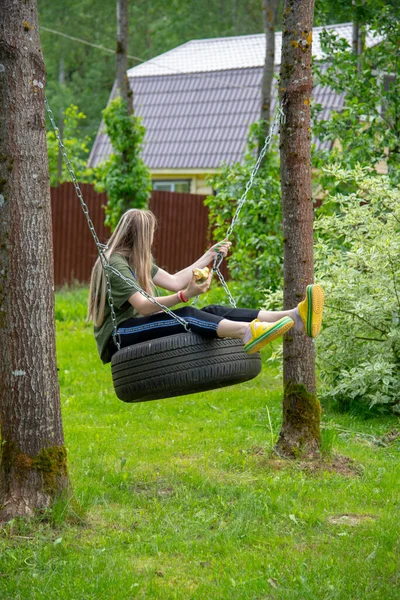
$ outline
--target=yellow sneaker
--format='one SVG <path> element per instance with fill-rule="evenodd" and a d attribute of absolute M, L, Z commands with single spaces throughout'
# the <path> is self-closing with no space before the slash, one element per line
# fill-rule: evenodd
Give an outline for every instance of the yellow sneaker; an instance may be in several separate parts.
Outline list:
<path fill-rule="evenodd" d="M 305 333 L 310 337 L 315 338 L 320 333 L 322 322 L 322 317 L 324 302 L 324 293 L 321 286 L 313 284 L 307 286 L 306 295 L 305 300 L 298 304 L 298 311 L 304 325 Z"/>
<path fill-rule="evenodd" d="M 289 317 L 285 317 L 274 323 L 269 323 L 261 322 L 257 319 L 253 320 L 250 324 L 251 339 L 244 345 L 244 351 L 249 354 L 258 352 L 272 341 L 282 335 L 294 325 L 294 321 Z"/>

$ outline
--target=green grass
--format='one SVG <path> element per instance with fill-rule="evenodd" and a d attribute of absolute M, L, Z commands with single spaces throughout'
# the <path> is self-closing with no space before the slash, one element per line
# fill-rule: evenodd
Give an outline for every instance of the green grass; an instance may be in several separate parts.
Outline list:
<path fill-rule="evenodd" d="M 182 398 L 132 405 L 123 404 L 114 396 L 109 367 L 102 365 L 97 356 L 91 329 L 84 324 L 86 289 L 57 293 L 57 349 L 65 434 L 74 499 L 69 506 L 58 504 L 51 513 L 31 522 L 12 521 L 0 531 L 0 600 L 176 599 L 189 600 L 332 600 L 400 600 L 399 553 L 400 520 L 399 515 L 399 440 L 384 445 L 381 436 L 399 426 L 395 417 L 366 418 L 324 410 L 323 419 L 323 453 L 351 457 L 350 472 L 337 473 L 327 467 L 312 471 L 303 463 L 270 460 L 269 453 L 281 427 L 281 386 L 275 365 L 265 362 L 262 376 L 246 384 Z"/>

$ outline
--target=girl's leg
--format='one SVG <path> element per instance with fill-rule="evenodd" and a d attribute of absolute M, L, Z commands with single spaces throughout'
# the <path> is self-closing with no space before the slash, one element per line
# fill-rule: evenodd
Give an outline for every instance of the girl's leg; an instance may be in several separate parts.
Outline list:
<path fill-rule="evenodd" d="M 239 339 L 244 339 L 250 321 L 256 318 L 257 311 L 247 311 L 250 313 L 248 321 L 233 321 L 222 317 L 224 316 L 190 307 L 185 307 L 173 311 L 179 316 L 187 321 L 192 331 L 206 337 L 219 337 L 223 338 L 228 337 Z M 184 332 L 184 328 L 172 317 L 165 313 L 161 312 L 147 317 L 141 317 L 129 319 L 119 325 L 118 330 L 123 347 Z M 248 315 L 240 315 L 245 317 Z"/>
<path fill-rule="evenodd" d="M 234 320 L 222 316 L 222 312 L 231 312 L 231 308 L 224 311 L 223 307 L 216 307 L 218 310 L 201 310 L 191 307 L 186 307 L 173 311 L 188 322 L 192 331 L 206 337 L 234 338 L 243 340 L 245 351 L 249 353 L 257 352 L 272 340 L 281 335 L 294 324 L 292 320 L 286 317 L 274 324 L 266 324 L 255 321 L 259 311 L 243 309 L 236 309 L 233 313 Z M 162 312 L 146 317 L 131 318 L 117 326 L 122 348 L 128 346 L 184 332 L 184 327 L 168 314 Z M 117 349 L 111 336 L 109 344 L 109 350 L 111 355 L 115 353 Z M 240 321 L 239 316 L 247 320 Z"/>
<path fill-rule="evenodd" d="M 212 305 L 202 308 L 201 312 L 216 315 L 224 317 L 218 325 L 217 330 L 218 337 L 225 338 L 223 337 L 243 339 L 244 345 L 244 350 L 249 353 L 259 352 L 266 344 L 281 336 L 293 326 L 293 319 L 286 314 L 279 316 L 272 322 L 259 322 L 260 311 L 251 309 L 239 309 L 224 307 L 217 305 Z"/>
<path fill-rule="evenodd" d="M 227 319 L 222 319 L 219 323 L 217 329 L 217 333 L 218 337 L 223 338 L 231 338 L 240 339 L 244 340 L 246 333 L 249 328 L 249 322 L 232 321 Z"/>
<path fill-rule="evenodd" d="M 303 322 L 299 316 L 297 308 L 285 311 L 270 311 L 240 308 L 235 308 L 218 305 L 210 305 L 201 309 L 202 311 L 220 316 L 230 321 L 246 322 L 248 323 L 257 318 L 262 322 L 270 323 L 274 323 L 285 317 L 289 317 L 294 321 L 296 329 L 300 331 L 304 330 Z"/>
<path fill-rule="evenodd" d="M 144 317 L 139 317 L 131 318 L 121 323 L 118 327 L 118 333 L 121 339 L 121 345 L 123 347 L 185 332 L 184 326 L 167 313 L 161 312 Z M 198 309 L 188 306 L 174 311 L 174 313 L 188 322 L 190 329 L 194 332 L 204 336 L 216 338 L 218 325 L 223 317 L 217 315 L 204 313 Z"/>
<path fill-rule="evenodd" d="M 286 316 L 272 323 L 263 323 L 256 319 L 250 323 L 247 322 L 233 321 L 226 319 L 221 320 L 217 328 L 218 337 L 223 338 L 238 338 L 242 340 L 244 344 L 244 351 L 250 354 L 257 352 L 264 348 L 267 344 L 276 339 L 288 331 L 293 325 L 293 320 Z"/>
<path fill-rule="evenodd" d="M 262 322 L 273 323 L 282 318 L 287 317 L 291 318 L 294 322 L 296 330 L 300 331 L 304 331 L 304 325 L 302 320 L 296 306 L 296 308 L 285 311 L 272 311 L 260 310 L 257 318 Z"/>
<path fill-rule="evenodd" d="M 295 320 L 296 308 L 290 310 L 284 311 L 272 311 L 260 310 L 257 317 L 260 321 L 265 322 L 274 322 L 286 316 L 287 316 Z"/>
<path fill-rule="evenodd" d="M 307 285 L 305 299 L 292 309 L 283 311 L 273 311 L 233 308 L 216 305 L 212 305 L 205 307 L 201 310 L 221 317 L 225 320 L 239 323 L 239 326 L 235 328 L 234 324 L 223 323 L 218 326 L 218 335 L 221 337 L 241 337 L 243 330 L 243 324 L 251 322 L 257 319 L 263 324 L 271 324 L 271 328 L 277 325 L 278 329 L 282 324 L 282 320 L 290 321 L 297 331 L 304 332 L 310 337 L 315 337 L 319 334 L 321 327 L 324 302 L 324 294 L 320 285 L 316 284 Z M 246 343 L 247 330 L 244 340 Z"/>

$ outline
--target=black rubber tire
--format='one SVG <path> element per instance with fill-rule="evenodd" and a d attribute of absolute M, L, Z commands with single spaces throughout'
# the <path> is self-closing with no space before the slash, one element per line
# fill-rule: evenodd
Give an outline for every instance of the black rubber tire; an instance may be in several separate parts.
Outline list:
<path fill-rule="evenodd" d="M 247 355 L 243 350 L 242 340 L 226 339 L 207 339 L 192 333 L 184 333 L 158 339 L 124 348 L 113 355 L 111 364 L 113 381 L 116 393 L 119 399 L 125 402 L 141 402 L 191 394 L 244 382 L 256 377 L 261 372 L 261 359 L 258 353 Z"/>

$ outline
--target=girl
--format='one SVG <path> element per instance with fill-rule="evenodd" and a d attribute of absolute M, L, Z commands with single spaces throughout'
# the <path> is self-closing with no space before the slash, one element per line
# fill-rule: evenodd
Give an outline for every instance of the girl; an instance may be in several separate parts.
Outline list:
<path fill-rule="evenodd" d="M 111 266 L 117 269 L 128 280 L 137 281 L 143 289 L 163 306 L 171 308 L 180 303 L 184 303 L 208 290 L 211 283 L 211 272 L 205 283 L 197 284 L 192 269 L 202 268 L 212 262 L 218 251 L 225 257 L 232 243 L 226 240 L 214 245 L 193 264 L 172 275 L 155 265 L 151 252 L 156 222 L 154 214 L 148 210 L 130 209 L 123 215 L 109 241 L 105 254 Z M 307 298 L 292 310 L 276 312 L 261 310 L 233 308 L 213 305 L 198 309 L 191 306 L 179 308 L 173 311 L 188 322 L 192 332 L 208 337 L 243 339 L 244 349 L 247 353 L 258 352 L 270 342 L 285 333 L 294 325 L 297 330 L 304 331 L 311 337 L 317 337 L 321 327 L 324 296 L 320 286 L 312 285 L 307 288 Z M 185 328 L 174 319 L 116 275 L 109 270 L 109 275 L 121 347 L 183 332 Z M 93 320 L 95 336 L 100 357 L 104 363 L 110 362 L 117 349 L 113 339 L 113 323 L 107 297 L 106 280 L 101 262 L 98 258 L 92 272 L 90 288 L 88 318 Z M 155 285 L 171 291 L 171 295 L 155 297 Z"/>

